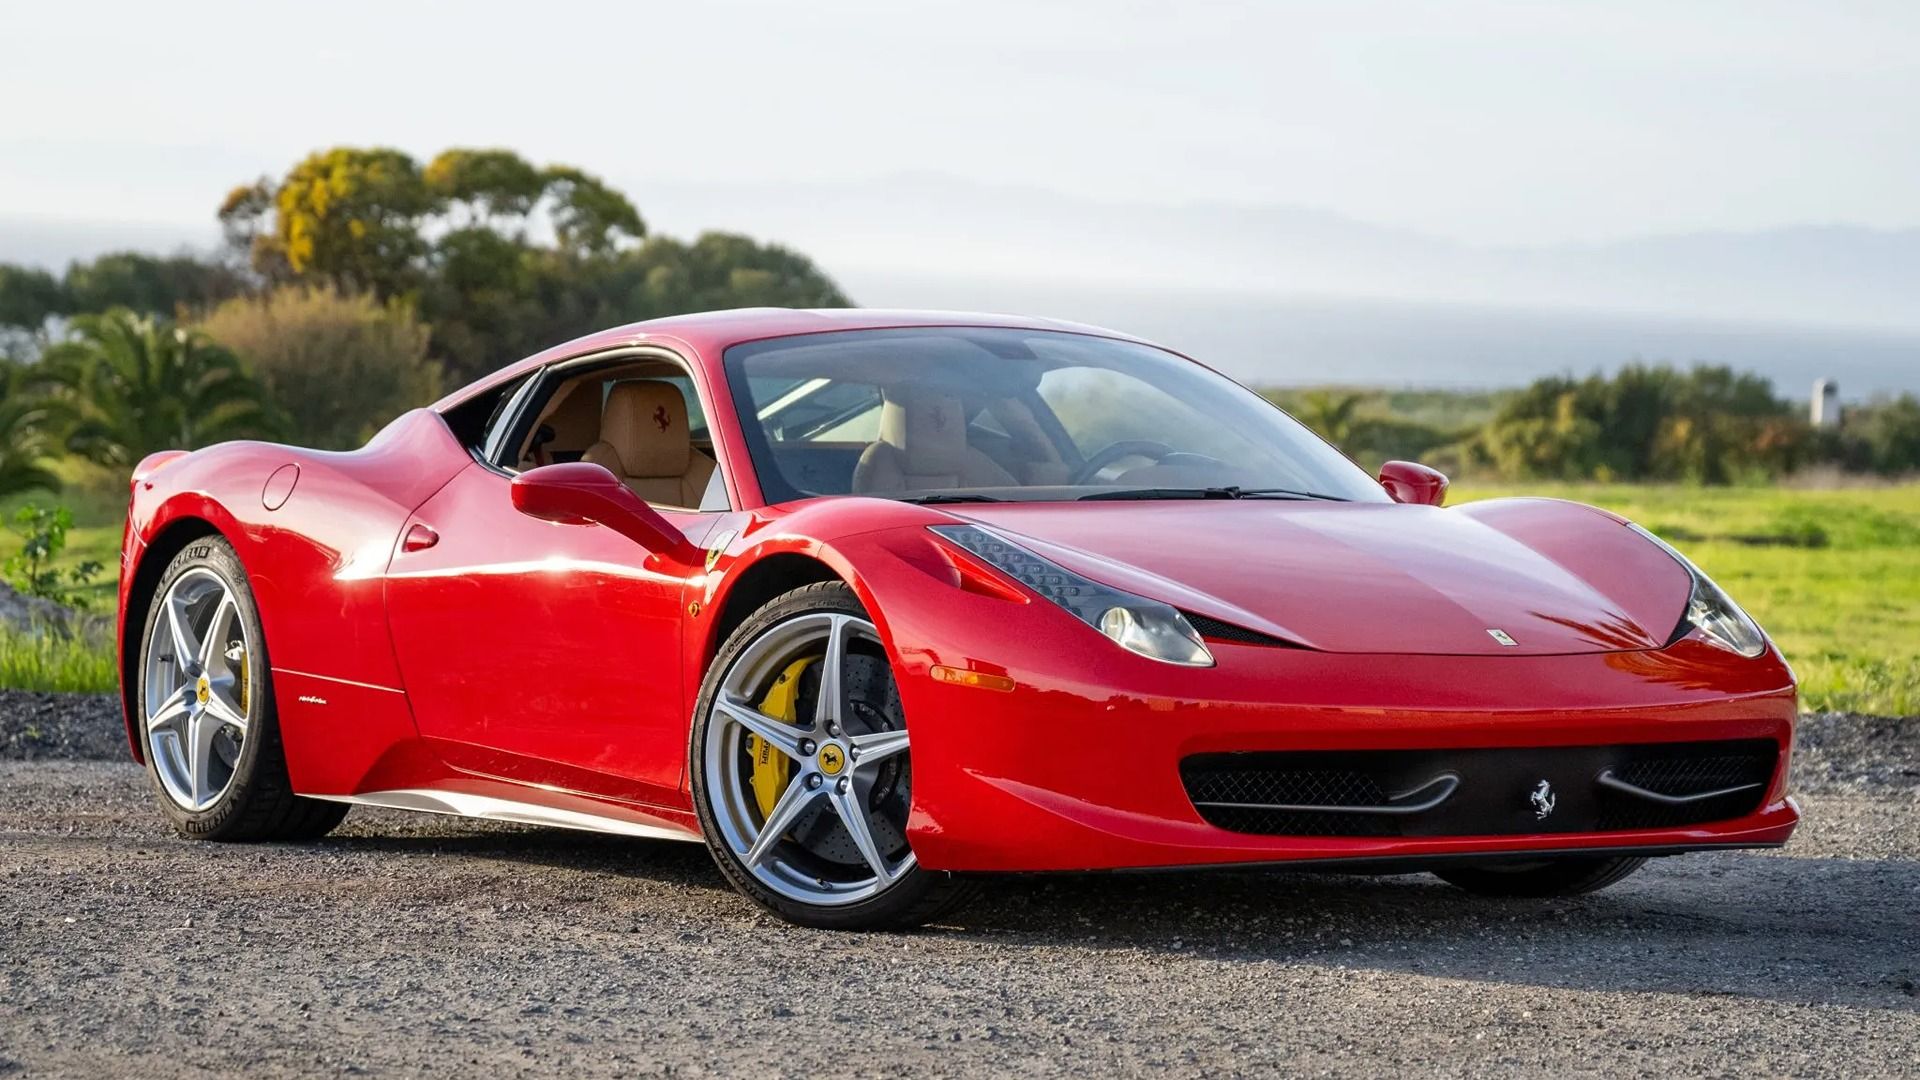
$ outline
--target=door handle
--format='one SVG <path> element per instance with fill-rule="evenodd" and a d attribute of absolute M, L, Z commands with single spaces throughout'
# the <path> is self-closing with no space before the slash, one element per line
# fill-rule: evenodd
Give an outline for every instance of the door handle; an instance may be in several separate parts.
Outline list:
<path fill-rule="evenodd" d="M 416 552 L 430 548 L 437 544 L 439 537 L 438 533 L 430 527 L 422 523 L 415 523 L 408 528 L 401 547 L 403 552 Z"/>

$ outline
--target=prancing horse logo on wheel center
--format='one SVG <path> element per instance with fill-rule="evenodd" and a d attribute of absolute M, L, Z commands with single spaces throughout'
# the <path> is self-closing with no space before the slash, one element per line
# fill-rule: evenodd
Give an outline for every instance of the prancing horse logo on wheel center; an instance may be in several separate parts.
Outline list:
<path fill-rule="evenodd" d="M 845 751 L 838 745 L 833 743 L 827 743 L 820 748 L 817 755 L 817 762 L 821 771 L 830 776 L 839 774 L 843 769 L 846 763 Z"/>

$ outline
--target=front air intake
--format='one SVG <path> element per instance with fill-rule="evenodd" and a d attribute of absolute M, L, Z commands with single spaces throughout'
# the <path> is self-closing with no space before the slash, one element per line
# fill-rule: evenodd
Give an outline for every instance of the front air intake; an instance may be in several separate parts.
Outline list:
<path fill-rule="evenodd" d="M 1185 789 L 1201 818 L 1226 830 L 1265 835 L 1392 837 L 1471 836 L 1616 831 L 1679 827 L 1741 817 L 1758 809 L 1779 762 L 1779 748 L 1771 739 L 1611 746 L 1473 749 L 1213 753 L 1188 757 L 1179 766 Z"/>

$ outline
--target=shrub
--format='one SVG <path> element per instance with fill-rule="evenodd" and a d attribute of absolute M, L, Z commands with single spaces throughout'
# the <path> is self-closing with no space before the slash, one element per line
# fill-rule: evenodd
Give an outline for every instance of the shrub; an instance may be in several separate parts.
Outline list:
<path fill-rule="evenodd" d="M 384 304 L 367 295 L 341 292 L 331 287 L 286 286 L 263 297 L 229 300 L 205 316 L 198 329 L 242 356 L 285 416 L 292 439 L 319 448 L 343 449 L 358 446 L 394 416 L 433 400 L 439 393 L 439 368 L 426 359 L 429 332 L 408 307 L 396 302 Z"/>
<path fill-rule="evenodd" d="M 39 394 L 30 386 L 26 367 L 0 357 L 0 497 L 37 489 L 54 492 L 62 486 L 59 477 L 48 467 L 55 448 L 55 428 L 63 417 L 56 403 Z"/>
<path fill-rule="evenodd" d="M 38 375 L 72 419 L 65 441 L 69 449 L 99 464 L 124 467 L 155 451 L 172 448 L 193 449 L 223 440 L 274 434 L 276 426 L 260 385 L 232 352 L 170 321 L 119 310 L 74 318 L 70 337 L 46 350 Z"/>
<path fill-rule="evenodd" d="M 88 561 L 68 569 L 58 569 L 53 565 L 66 546 L 68 532 L 73 524 L 72 513 L 64 507 L 51 509 L 27 504 L 17 510 L 10 527 L 23 541 L 21 551 L 0 563 L 0 573 L 19 593 L 74 607 L 82 602 L 85 591 L 103 568 L 98 561 Z"/>
<path fill-rule="evenodd" d="M 1805 459 L 1813 443 L 1808 428 L 1788 404 L 1774 397 L 1769 383 L 1759 376 L 1736 373 L 1727 367 L 1701 366 L 1687 370 L 1632 364 L 1610 377 L 1596 374 L 1580 381 L 1562 376 L 1539 380 L 1507 401 L 1479 438 L 1478 453 L 1502 474 L 1517 478 L 1689 481 L 1699 483 L 1721 483 L 1776 476 Z"/>
<path fill-rule="evenodd" d="M 1857 422 L 1850 416 L 1847 424 L 1848 434 L 1858 434 L 1873 469 L 1884 474 L 1898 474 L 1920 470 L 1920 399 L 1911 394 L 1903 394 L 1898 397 L 1876 401 L 1862 409 Z"/>

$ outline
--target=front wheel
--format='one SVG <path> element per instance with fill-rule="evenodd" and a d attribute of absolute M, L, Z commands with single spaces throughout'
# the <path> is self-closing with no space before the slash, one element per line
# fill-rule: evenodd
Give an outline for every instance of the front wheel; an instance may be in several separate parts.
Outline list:
<path fill-rule="evenodd" d="M 1466 891 L 1487 896 L 1530 898 L 1571 896 L 1595 891 L 1618 882 L 1639 868 L 1647 860 L 1633 857 L 1561 857 L 1510 865 L 1465 866 L 1435 871 L 1436 876 Z"/>
<path fill-rule="evenodd" d="M 694 799 L 705 839 L 720 869 L 742 894 L 791 922 L 822 928 L 859 929 L 919 925 L 964 901 L 967 887 L 949 874 L 919 867 L 905 832 L 911 789 L 909 737 L 892 672 L 875 628 L 848 585 L 832 581 L 791 591 L 756 613 L 727 639 L 705 681 L 699 700 L 690 757 Z"/>

